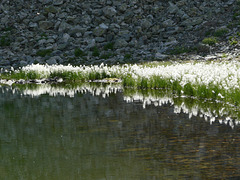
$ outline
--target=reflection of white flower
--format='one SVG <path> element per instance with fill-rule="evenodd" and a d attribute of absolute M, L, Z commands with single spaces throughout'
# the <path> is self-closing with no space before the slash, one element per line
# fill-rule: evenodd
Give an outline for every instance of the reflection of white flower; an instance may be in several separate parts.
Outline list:
<path fill-rule="evenodd" d="M 127 103 L 138 102 L 142 102 L 142 107 L 145 108 L 149 105 L 160 106 L 167 104 L 173 105 L 174 110 L 173 112 L 177 114 L 182 113 L 189 114 L 189 118 L 196 116 L 202 117 L 211 124 L 217 119 L 218 115 L 221 117 L 227 116 L 228 117 L 219 121 L 219 123 L 224 124 L 228 124 L 233 128 L 234 126 L 233 119 L 228 116 L 229 111 L 223 107 L 217 111 L 216 110 L 212 111 L 208 108 L 203 108 L 196 104 L 190 108 L 183 102 L 179 105 L 175 105 L 173 99 L 167 95 L 160 97 L 156 97 L 149 95 L 150 96 L 145 96 L 138 92 L 134 93 L 136 94 L 131 94 L 131 96 L 124 96 L 123 98 Z M 33 97 L 38 96 L 44 94 L 48 94 L 51 96 L 55 96 L 59 95 L 73 97 L 78 93 L 84 93 L 82 94 L 89 93 L 95 96 L 102 96 L 103 98 L 107 97 L 112 93 L 122 92 L 122 86 L 119 84 L 110 84 L 103 86 L 96 87 L 86 84 L 83 86 L 76 87 L 72 89 L 67 89 L 59 87 L 54 87 L 49 84 L 43 84 L 36 87 L 39 87 L 33 90 L 31 89 L 26 89 L 20 92 L 23 95 L 29 95 Z M 12 88 L 12 93 L 19 93 L 18 89 Z M 236 120 L 235 125 L 240 124 Z"/>
<path fill-rule="evenodd" d="M 203 118 L 208 122 L 211 124 L 217 120 L 218 118 L 218 114 L 222 117 L 228 115 L 229 111 L 227 109 L 223 108 L 218 111 L 215 110 L 211 111 L 210 108 L 204 109 L 200 107 L 199 106 L 198 104 L 194 105 L 190 108 L 186 106 L 184 102 L 183 102 L 179 105 L 174 105 L 174 102 L 172 98 L 166 96 L 162 97 L 158 97 L 154 98 L 155 97 L 149 96 L 147 97 L 138 93 L 136 93 L 137 95 L 128 96 L 124 96 L 124 100 L 129 103 L 130 102 L 141 101 L 143 104 L 143 108 L 145 109 L 147 105 L 154 104 L 152 105 L 158 106 L 156 105 L 161 106 L 165 104 L 170 104 L 174 106 L 174 110 L 173 112 L 177 114 L 180 114 L 181 112 L 189 115 L 189 118 L 192 118 L 194 116 L 198 116 Z M 218 119 L 219 123 L 228 125 L 233 128 L 234 128 L 234 126 L 239 124 L 237 120 L 234 125 L 233 120 L 234 122 L 234 120 L 227 116 L 228 117 L 223 120 L 219 120 Z"/>

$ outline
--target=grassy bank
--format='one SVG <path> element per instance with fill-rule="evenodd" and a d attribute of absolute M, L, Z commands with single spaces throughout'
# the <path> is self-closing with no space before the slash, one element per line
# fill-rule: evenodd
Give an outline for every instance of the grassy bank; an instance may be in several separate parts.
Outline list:
<path fill-rule="evenodd" d="M 16 80 L 23 79 L 27 80 L 32 79 L 52 78 L 56 77 L 61 78 L 66 82 L 86 82 L 98 79 L 111 78 L 117 78 L 122 80 L 121 82 L 124 87 L 128 87 L 134 89 L 163 89 L 177 96 L 188 96 L 195 97 L 199 99 L 208 99 L 222 101 L 238 106 L 240 102 L 240 63 L 236 61 L 229 62 L 205 62 L 173 63 L 160 63 L 162 64 L 155 63 L 140 65 L 119 65 L 109 66 L 105 65 L 95 66 L 81 66 L 75 67 L 70 65 L 66 66 L 60 65 L 32 65 L 24 67 L 18 70 L 14 70 L 7 72 L 1 73 L 1 79 L 12 79 Z"/>

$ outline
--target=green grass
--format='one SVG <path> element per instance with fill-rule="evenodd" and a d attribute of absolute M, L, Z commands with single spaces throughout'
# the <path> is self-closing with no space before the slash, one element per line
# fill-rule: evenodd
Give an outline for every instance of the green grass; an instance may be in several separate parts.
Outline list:
<path fill-rule="evenodd" d="M 230 36 L 229 39 L 229 43 L 230 45 L 234 45 L 238 44 L 238 37 L 237 37 L 239 33 L 237 31 L 237 36 Z"/>
<path fill-rule="evenodd" d="M 10 42 L 11 43 L 9 35 L 7 34 L 8 35 L 4 35 L 0 37 L 0 46 L 4 47 L 5 46 L 10 46 Z"/>
<path fill-rule="evenodd" d="M 228 33 L 228 29 L 224 28 L 220 29 L 219 29 L 215 31 L 214 36 L 217 37 L 221 37 Z"/>
<path fill-rule="evenodd" d="M 235 12 L 233 16 L 233 20 L 237 20 L 237 18 L 240 14 L 239 10 L 238 12 Z"/>
<path fill-rule="evenodd" d="M 225 54 L 224 52 L 222 55 L 222 58 L 226 58 L 227 56 L 226 52 Z"/>
<path fill-rule="evenodd" d="M 132 78 L 131 75 L 129 75 L 123 78 L 123 86 L 126 87 L 131 87 L 137 89 L 159 89 L 166 90 L 172 94 L 179 96 L 183 95 L 189 97 L 195 97 L 200 99 L 223 100 L 219 95 L 219 93 L 224 96 L 227 101 L 232 103 L 235 104 L 239 104 L 240 102 L 240 90 L 235 90 L 233 94 L 226 91 L 220 88 L 216 85 L 212 85 L 210 84 L 209 86 L 192 84 L 190 82 L 184 85 L 184 87 L 181 86 L 179 81 L 172 81 L 169 79 L 162 78 L 157 76 L 155 76 L 150 79 L 143 78 L 139 78 L 137 81 Z"/>
<path fill-rule="evenodd" d="M 131 59 L 132 55 L 130 54 L 125 54 L 124 57 L 124 59 L 128 59 L 127 60 Z"/>
<path fill-rule="evenodd" d="M 46 39 L 47 41 L 48 38 L 46 33 L 42 33 L 41 35 L 41 39 Z"/>
<path fill-rule="evenodd" d="M 51 49 L 42 49 L 36 52 L 37 57 L 38 56 L 44 57 L 51 54 L 53 50 Z"/>
<path fill-rule="evenodd" d="M 101 59 L 108 59 L 114 55 L 111 53 L 105 53 L 101 55 L 100 58 Z"/>
<path fill-rule="evenodd" d="M 100 52 L 98 48 L 99 47 L 94 46 L 96 47 L 93 47 L 92 51 L 92 55 L 95 57 L 99 57 L 100 56 Z"/>
<path fill-rule="evenodd" d="M 86 55 L 80 48 L 76 48 L 74 51 L 75 58 L 76 57 L 82 57 Z"/>
<path fill-rule="evenodd" d="M 75 82 L 79 80 L 80 78 L 82 82 L 83 81 L 87 79 L 87 78 L 84 77 L 81 73 L 82 72 L 75 72 L 67 71 L 65 72 L 54 72 L 50 74 L 50 78 L 56 78 L 54 77 L 62 78 L 66 81 L 69 82 Z"/>
<path fill-rule="evenodd" d="M 215 45 L 218 41 L 216 37 L 207 37 L 209 38 L 204 38 L 202 41 L 203 44 L 206 44 L 211 46 Z"/>
<path fill-rule="evenodd" d="M 109 43 L 104 46 L 104 50 L 113 50 L 114 48 L 114 43 Z"/>
<path fill-rule="evenodd" d="M 240 5 L 240 0 L 237 0 L 236 2 L 239 7 Z"/>
<path fill-rule="evenodd" d="M 230 41 L 230 45 L 234 45 L 238 44 L 238 40 L 234 39 Z"/>
<path fill-rule="evenodd" d="M 33 79 L 41 79 L 42 77 L 42 75 L 37 73 L 38 72 L 32 71 L 28 71 L 27 73 L 23 71 L 18 71 L 17 73 L 13 73 L 9 72 L 11 73 L 7 72 L 1 73 L 1 79 L 5 79 L 10 80 L 12 79 L 17 80 L 22 79 L 26 80 Z"/>
<path fill-rule="evenodd" d="M 11 31 L 15 28 L 11 26 L 8 27 L 2 28 L 1 31 L 8 32 L 6 31 Z"/>

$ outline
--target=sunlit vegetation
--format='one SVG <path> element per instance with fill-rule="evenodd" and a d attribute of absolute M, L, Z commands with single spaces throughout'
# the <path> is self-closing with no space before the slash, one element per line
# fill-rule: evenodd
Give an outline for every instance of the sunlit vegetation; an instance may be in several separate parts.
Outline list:
<path fill-rule="evenodd" d="M 202 41 L 203 44 L 206 44 L 211 46 L 216 44 L 218 41 L 216 37 L 207 37 L 209 38 L 204 38 Z"/>

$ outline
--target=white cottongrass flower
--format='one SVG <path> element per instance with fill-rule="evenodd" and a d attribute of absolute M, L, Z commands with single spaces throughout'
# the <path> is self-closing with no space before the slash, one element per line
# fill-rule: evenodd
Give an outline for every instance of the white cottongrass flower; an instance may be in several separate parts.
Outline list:
<path fill-rule="evenodd" d="M 34 72 L 38 74 L 42 77 L 40 78 L 45 78 L 49 76 L 53 73 L 58 73 L 69 72 L 78 74 L 79 72 L 82 76 L 87 77 L 91 73 L 101 73 L 105 72 L 106 75 L 111 76 L 117 76 L 118 78 L 122 78 L 129 75 L 136 80 L 144 78 L 149 79 L 156 76 L 165 79 L 170 79 L 170 82 L 179 81 L 181 86 L 184 87 L 188 83 L 199 85 L 206 85 L 207 87 L 210 85 L 217 85 L 221 89 L 223 89 L 227 91 L 237 89 L 239 88 L 240 70 L 240 63 L 236 61 L 230 62 L 212 62 L 208 64 L 204 62 L 194 63 L 177 63 L 170 65 L 166 66 L 160 65 L 152 67 L 148 67 L 143 65 L 128 65 L 118 66 L 120 65 L 109 66 L 102 64 L 98 66 L 96 65 L 87 66 L 57 65 L 39 65 L 41 64 L 29 65 L 20 70 L 25 73 Z M 15 70 L 14 72 L 19 72 L 19 70 Z"/>

